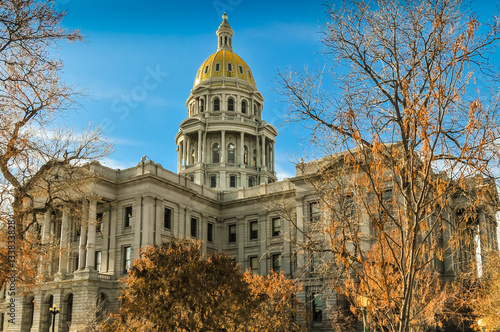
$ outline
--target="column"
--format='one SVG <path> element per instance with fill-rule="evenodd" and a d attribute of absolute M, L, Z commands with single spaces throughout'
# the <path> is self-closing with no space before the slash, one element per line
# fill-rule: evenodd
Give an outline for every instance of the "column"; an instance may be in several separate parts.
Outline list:
<path fill-rule="evenodd" d="M 181 155 L 182 157 L 182 151 L 181 144 L 179 144 L 177 145 L 178 155 L 178 162 L 177 160 L 178 166 L 178 173 L 181 169 L 181 165 L 182 161 Z"/>
<path fill-rule="evenodd" d="M 42 245 L 45 245 L 49 243 L 50 239 L 50 226 L 51 222 L 52 210 L 48 209 L 45 213 L 42 225 Z M 48 265 L 46 261 L 42 258 L 41 257 L 40 264 L 39 273 L 44 274 L 48 272 Z"/>
<path fill-rule="evenodd" d="M 187 207 L 186 206 L 185 211 L 184 230 L 183 239 L 187 239 L 191 238 L 191 209 Z"/>
<path fill-rule="evenodd" d="M 182 140 L 183 148 L 183 163 L 182 161 L 183 166 L 186 166 L 187 164 L 187 157 L 186 159 L 187 153 L 186 154 L 187 149 L 186 145 L 187 141 L 186 143 L 186 138 L 187 137 L 183 136 L 183 142 Z"/>
<path fill-rule="evenodd" d="M 256 167 L 259 168 L 261 164 L 260 159 L 261 161 L 260 155 L 261 157 L 260 149 L 259 138 L 258 131 L 255 137 L 256 141 Z"/>
<path fill-rule="evenodd" d="M 200 218 L 199 223 L 201 229 L 200 231 L 201 235 L 200 237 L 203 241 L 201 247 L 201 254 L 203 255 L 207 253 L 207 227 L 208 229 L 207 222 L 207 217 L 205 214 L 201 214 Z"/>
<path fill-rule="evenodd" d="M 153 245 L 153 237 L 155 222 L 155 198 L 151 197 L 152 196 L 148 196 L 143 198 L 143 207 L 144 211 L 143 218 L 142 244 L 142 248 Z"/>
<path fill-rule="evenodd" d="M 200 130 L 198 130 L 198 141 L 197 158 L 196 162 L 200 163 L 202 159 L 202 146 L 201 142 L 202 138 L 202 131 Z"/>
<path fill-rule="evenodd" d="M 110 219 L 109 232 L 109 256 L 107 266 L 107 271 L 113 273 L 114 273 L 116 264 L 116 256 L 118 249 L 117 250 L 116 238 L 118 211 L 117 204 L 115 200 L 114 202 L 110 203 L 110 214 L 109 221 Z M 121 272 L 119 266 L 117 271 Z"/>
<path fill-rule="evenodd" d="M 240 135 L 240 164 L 242 165 L 246 164 L 244 162 L 244 132 L 241 132 Z"/>
<path fill-rule="evenodd" d="M 142 207 L 143 209 L 142 202 L 142 196 L 137 196 L 133 205 L 132 231 L 134 239 L 131 245 L 132 249 L 132 254 L 131 258 L 135 259 L 139 259 L 139 250 L 142 246 Z"/>
<path fill-rule="evenodd" d="M 245 244 L 246 240 L 245 235 L 245 227 L 248 227 L 247 226 L 245 222 L 244 217 L 241 217 L 237 219 L 237 237 L 238 249 L 237 260 L 239 264 L 244 268 L 242 269 L 246 269 L 247 267 L 245 263 Z"/>
<path fill-rule="evenodd" d="M 222 163 L 226 163 L 226 152 L 225 135 L 225 130 L 222 130 L 221 133 L 221 148 L 220 152 L 221 158 L 220 162 Z"/>
<path fill-rule="evenodd" d="M 185 161 L 186 166 L 191 165 L 191 139 L 188 135 L 187 140 L 187 141 L 186 162 Z"/>
<path fill-rule="evenodd" d="M 95 251 L 96 229 L 96 211 L 97 203 L 94 199 L 89 202 L 88 226 L 87 245 L 87 257 L 86 262 L 85 269 L 90 270 L 95 270 Z"/>
<path fill-rule="evenodd" d="M 102 239 L 101 258 L 101 272 L 108 272 L 109 250 L 110 244 L 109 231 L 109 227 L 111 220 L 110 221 L 111 209 L 110 204 L 108 204 L 108 210 L 103 213 L 101 228 Z"/>
<path fill-rule="evenodd" d="M 67 272 L 68 256 L 68 251 L 67 253 L 68 247 L 68 223 L 69 215 L 68 217 L 69 212 L 67 208 L 63 207 L 62 213 L 61 228 L 60 248 L 59 259 L 59 266 L 58 273 L 63 274 Z"/>
<path fill-rule="evenodd" d="M 208 162 L 206 160 L 207 150 L 208 146 L 207 148 L 206 138 L 207 134 L 205 131 L 202 136 L 203 140 L 202 145 L 202 162 L 204 163 Z"/>
<path fill-rule="evenodd" d="M 275 172 L 275 150 L 274 141 L 272 144 L 272 160 L 270 165 L 271 171 Z"/>
<path fill-rule="evenodd" d="M 86 255 L 85 254 L 86 250 L 87 237 L 86 235 L 87 227 L 86 223 L 89 221 L 84 217 L 87 213 L 85 211 L 86 203 L 82 203 L 82 212 L 80 236 L 79 251 L 79 258 L 78 262 L 79 264 L 78 269 L 82 271 L 85 267 L 85 259 Z"/>
<path fill-rule="evenodd" d="M 297 230 L 296 234 L 297 238 L 297 251 L 302 253 L 297 255 L 297 267 L 305 267 L 305 259 L 302 248 L 303 249 L 305 236 L 304 235 L 305 231 L 304 226 L 304 217 L 303 198 L 296 198 L 296 222 Z"/>
<path fill-rule="evenodd" d="M 260 260 L 259 273 L 261 275 L 265 275 L 268 273 L 267 264 L 267 256 L 268 258 L 267 249 L 267 217 L 265 213 L 260 213 L 258 218 L 259 228 L 259 233 L 258 233 L 260 245 L 260 249 L 259 256 Z"/>
<path fill-rule="evenodd" d="M 263 134 L 261 137 L 262 141 L 261 146 L 261 166 L 265 167 L 266 165 L 266 161 L 265 146 L 265 137 Z"/>

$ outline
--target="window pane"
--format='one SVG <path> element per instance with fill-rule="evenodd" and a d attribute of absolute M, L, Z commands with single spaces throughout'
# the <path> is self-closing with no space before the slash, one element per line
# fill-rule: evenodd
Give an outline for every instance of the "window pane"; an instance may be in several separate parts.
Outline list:
<path fill-rule="evenodd" d="M 250 239 L 257 239 L 258 237 L 258 223 L 257 221 L 253 221 L 251 222 L 250 223 Z"/>
<path fill-rule="evenodd" d="M 171 225 L 172 211 L 170 208 L 165 208 L 164 213 L 164 228 L 171 229 Z"/>
<path fill-rule="evenodd" d="M 208 242 L 213 242 L 213 225 L 212 223 L 208 223 L 207 230 L 207 238 Z"/>
<path fill-rule="evenodd" d="M 320 206 L 318 202 L 313 202 L 309 204 L 310 221 L 312 222 L 316 222 L 320 220 Z"/>
<path fill-rule="evenodd" d="M 125 207 L 125 212 L 124 227 L 130 227 L 132 218 L 132 214 L 133 210 L 132 211 L 132 206 L 127 206 L 129 207 Z"/>
<path fill-rule="evenodd" d="M 199 221 L 195 218 L 192 218 L 191 221 L 191 236 L 193 237 L 197 237 L 197 221 Z"/>
<path fill-rule="evenodd" d="M 230 187 L 235 188 L 236 186 L 236 176 L 230 176 Z"/>
<path fill-rule="evenodd" d="M 234 224 L 228 226 L 228 242 L 232 243 L 236 242 L 236 225 Z"/>
<path fill-rule="evenodd" d="M 279 218 L 273 218 L 272 221 L 272 236 L 275 237 L 280 235 L 281 233 L 281 219 Z"/>

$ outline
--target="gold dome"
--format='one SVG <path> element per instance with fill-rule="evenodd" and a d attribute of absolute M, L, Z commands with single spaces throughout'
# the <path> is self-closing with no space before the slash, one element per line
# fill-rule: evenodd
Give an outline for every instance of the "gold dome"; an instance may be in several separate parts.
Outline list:
<path fill-rule="evenodd" d="M 197 73 L 194 85 L 195 86 L 210 78 L 235 77 L 246 81 L 256 88 L 256 85 L 253 76 L 249 67 L 243 59 L 233 52 L 228 50 L 218 50 L 204 61 Z"/>

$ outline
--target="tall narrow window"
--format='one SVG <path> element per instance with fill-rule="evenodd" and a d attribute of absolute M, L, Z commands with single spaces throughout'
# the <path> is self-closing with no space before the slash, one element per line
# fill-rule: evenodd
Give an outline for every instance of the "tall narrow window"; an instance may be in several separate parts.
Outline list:
<path fill-rule="evenodd" d="M 228 63 L 227 66 L 229 72 L 232 71 L 232 63 Z"/>
<path fill-rule="evenodd" d="M 218 143 L 214 143 L 212 147 L 212 163 L 219 163 L 220 161 L 220 145 Z"/>
<path fill-rule="evenodd" d="M 34 317 L 34 313 L 35 307 L 34 298 L 32 298 L 29 303 L 28 308 L 29 320 L 28 325 L 29 329 L 31 329 L 33 325 Z"/>
<path fill-rule="evenodd" d="M 131 247 L 129 246 L 123 248 L 123 273 L 128 273 L 126 272 L 130 269 L 131 263 Z"/>
<path fill-rule="evenodd" d="M 215 67 L 215 71 L 220 71 L 220 63 L 216 63 Z"/>
<path fill-rule="evenodd" d="M 319 202 L 312 202 L 310 203 L 309 204 L 309 212 L 310 222 L 314 223 L 319 221 L 320 219 L 320 207 Z"/>
<path fill-rule="evenodd" d="M 253 151 L 253 153 L 252 166 L 255 167 L 256 167 L 257 163 L 257 152 L 255 148 Z"/>
<path fill-rule="evenodd" d="M 244 70 L 243 72 L 243 67 L 240 65 L 238 66 L 240 74 L 243 74 Z"/>
<path fill-rule="evenodd" d="M 101 264 L 102 258 L 101 251 L 96 251 L 95 254 L 95 265 L 94 265 L 97 272 L 101 272 Z"/>
<path fill-rule="evenodd" d="M 220 99 L 218 98 L 214 98 L 213 103 L 213 110 L 216 111 L 220 111 Z"/>
<path fill-rule="evenodd" d="M 124 220 L 124 227 L 129 227 L 131 226 L 132 216 L 133 218 L 133 213 L 132 206 L 127 206 L 128 207 L 125 207 L 124 215 L 125 213 Z"/>
<path fill-rule="evenodd" d="M 278 272 L 280 271 L 281 267 L 281 263 L 280 256 L 282 255 L 278 254 L 273 254 L 271 257 L 271 267 L 273 271 Z"/>
<path fill-rule="evenodd" d="M 243 159 L 245 160 L 243 160 L 245 165 L 248 165 L 248 147 L 246 146 L 244 146 L 244 152 Z"/>
<path fill-rule="evenodd" d="M 251 221 L 249 224 L 249 231 L 250 237 L 249 235 L 250 240 L 253 240 L 258 238 L 258 221 Z"/>
<path fill-rule="evenodd" d="M 232 175 L 230 177 L 230 186 L 231 188 L 235 188 L 236 186 L 236 176 Z"/>
<path fill-rule="evenodd" d="M 74 262 L 74 271 L 77 271 L 79 268 L 79 255 L 77 255 L 79 254 L 75 255 L 73 260 Z"/>
<path fill-rule="evenodd" d="M 278 216 L 277 218 L 272 218 L 272 236 L 275 237 L 279 236 L 281 233 L 281 220 Z"/>
<path fill-rule="evenodd" d="M 228 109 L 228 111 L 234 111 L 234 99 L 230 98 L 229 98 L 227 103 Z"/>
<path fill-rule="evenodd" d="M 171 229 L 172 213 L 172 209 L 168 208 L 165 208 L 164 211 L 164 228 L 169 229 Z"/>
<path fill-rule="evenodd" d="M 194 218 L 191 218 L 190 233 L 191 237 L 195 237 L 196 239 L 197 235 L 198 219 Z"/>
<path fill-rule="evenodd" d="M 204 112 L 204 99 L 200 99 L 199 102 L 199 112 Z"/>
<path fill-rule="evenodd" d="M 73 306 L 73 294 L 71 294 L 68 296 L 67 303 L 66 320 L 66 321 L 68 324 L 68 325 L 72 322 Z"/>
<path fill-rule="evenodd" d="M 210 178 L 210 186 L 211 188 L 215 188 L 217 186 L 216 175 L 211 175 Z"/>
<path fill-rule="evenodd" d="M 249 257 L 249 267 L 253 275 L 258 275 L 259 273 L 259 261 L 257 256 L 253 256 Z"/>
<path fill-rule="evenodd" d="M 244 99 L 241 103 L 241 113 L 246 114 L 247 112 L 247 103 Z"/>
<path fill-rule="evenodd" d="M 228 39 L 226 35 L 224 38 L 224 44 L 227 45 L 228 41 Z"/>
<path fill-rule="evenodd" d="M 207 241 L 209 242 L 213 242 L 213 223 L 208 223 L 207 228 Z"/>
<path fill-rule="evenodd" d="M 236 224 L 230 224 L 232 225 L 228 225 L 228 241 L 229 243 L 233 243 L 236 242 Z"/>
<path fill-rule="evenodd" d="M 228 146 L 228 151 L 227 149 L 228 155 L 227 159 L 228 158 L 227 162 L 230 163 L 235 163 L 235 145 L 231 143 Z"/>
<path fill-rule="evenodd" d="M 208 64 L 205 68 L 205 69 L 204 73 L 207 74 L 209 69 L 209 65 Z"/>
<path fill-rule="evenodd" d="M 255 186 L 255 178 L 253 177 L 249 177 L 248 180 L 248 187 L 252 187 Z"/>

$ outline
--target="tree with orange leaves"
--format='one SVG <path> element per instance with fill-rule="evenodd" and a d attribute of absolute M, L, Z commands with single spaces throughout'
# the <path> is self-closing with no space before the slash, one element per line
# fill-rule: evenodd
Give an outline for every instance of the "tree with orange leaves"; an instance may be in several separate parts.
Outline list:
<path fill-rule="evenodd" d="M 405 1 L 345 1 L 341 6 L 328 9 L 323 41 L 331 67 L 317 74 L 293 71 L 279 74 L 280 92 L 287 97 L 290 105 L 289 121 L 299 121 L 312 130 L 312 144 L 327 156 L 314 162 L 297 164 L 306 181 L 313 187 L 324 215 L 323 222 L 312 222 L 300 232 L 308 235 L 302 249 L 324 256 L 325 274 L 321 277 L 349 298 L 353 307 L 359 306 L 356 299 L 362 295 L 368 298 L 369 323 L 385 330 L 402 332 L 419 331 L 439 326 L 449 312 L 439 303 L 451 303 L 455 293 L 445 282 L 475 268 L 476 246 L 496 248 L 496 236 L 486 236 L 496 225 L 495 214 L 498 209 L 495 168 L 500 160 L 498 141 L 500 129 L 496 91 L 486 91 L 484 83 L 479 95 L 479 82 L 488 82 L 498 70 L 492 68 L 486 56 L 498 47 L 500 28 L 498 19 L 483 30 L 476 17 L 468 13 L 461 0 Z"/>
<path fill-rule="evenodd" d="M 253 276 L 248 272 L 244 274 L 235 261 L 223 253 L 204 256 L 200 253 L 200 242 L 196 243 L 186 240 L 174 240 L 155 247 L 148 247 L 134 263 L 124 280 L 126 286 L 121 297 L 122 305 L 112 324 L 102 328 L 112 331 L 142 331 L 146 330 L 157 331 L 249 331 L 301 331 L 301 325 L 295 321 L 298 303 L 294 297 L 299 288 L 293 281 L 287 279 L 281 274 L 274 273 L 267 277 Z"/>

